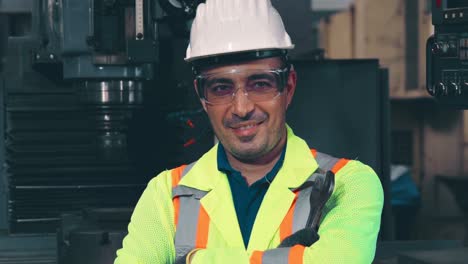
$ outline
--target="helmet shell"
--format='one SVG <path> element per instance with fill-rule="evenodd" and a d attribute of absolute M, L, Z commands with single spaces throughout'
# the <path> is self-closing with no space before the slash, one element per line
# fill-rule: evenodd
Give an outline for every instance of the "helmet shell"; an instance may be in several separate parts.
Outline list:
<path fill-rule="evenodd" d="M 294 48 L 290 37 L 286 31 L 282 20 L 278 12 L 272 5 L 270 0 L 207 0 L 206 3 L 200 4 L 197 8 L 196 16 L 192 24 L 190 39 L 190 43 L 187 48 L 185 60 L 190 62 L 199 59 L 215 56 L 249 51 L 279 49 L 285 50 Z"/>

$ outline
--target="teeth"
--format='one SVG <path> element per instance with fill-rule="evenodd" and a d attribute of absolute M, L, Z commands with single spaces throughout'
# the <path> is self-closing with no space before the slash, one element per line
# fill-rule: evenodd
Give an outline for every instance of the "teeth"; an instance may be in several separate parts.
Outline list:
<path fill-rule="evenodd" d="M 249 129 L 255 126 L 253 125 L 249 125 L 247 126 L 243 126 L 238 129 L 243 130 Z"/>

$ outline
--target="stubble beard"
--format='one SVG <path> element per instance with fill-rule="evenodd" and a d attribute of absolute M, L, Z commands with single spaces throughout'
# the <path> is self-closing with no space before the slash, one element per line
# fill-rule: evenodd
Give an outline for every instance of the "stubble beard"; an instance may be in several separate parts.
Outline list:
<path fill-rule="evenodd" d="M 255 142 L 255 140 L 259 135 L 250 136 L 248 137 L 238 138 L 240 143 L 238 147 L 234 139 L 228 146 L 224 145 L 227 151 L 237 159 L 243 162 L 252 163 L 266 155 L 276 147 L 280 142 L 282 137 L 281 134 L 281 130 L 277 130 L 279 131 L 274 131 L 275 135 L 275 142 L 270 142 L 268 137 L 265 138 L 265 142 Z M 247 144 L 251 141 L 252 147 L 242 148 L 241 144 Z"/>

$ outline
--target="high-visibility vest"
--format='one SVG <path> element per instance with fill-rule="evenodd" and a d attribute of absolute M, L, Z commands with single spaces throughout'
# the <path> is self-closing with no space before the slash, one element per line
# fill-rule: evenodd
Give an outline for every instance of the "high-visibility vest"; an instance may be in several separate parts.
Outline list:
<path fill-rule="evenodd" d="M 195 248 L 206 248 L 209 232 L 210 219 L 207 213 L 201 204 L 200 201 L 208 192 L 182 185 L 178 185 L 179 181 L 189 172 L 196 162 L 186 165 L 181 166 L 172 170 L 172 195 L 175 215 L 174 217 L 176 229 L 175 238 L 176 259 L 185 255 Z M 311 213 L 316 208 L 310 208 L 309 197 L 311 193 L 311 188 L 307 188 L 301 189 L 300 187 L 292 190 L 295 194 L 295 199 L 280 226 L 280 241 L 306 226 L 307 219 Z M 311 152 L 320 167 L 305 181 L 313 181 L 324 177 L 324 172 L 330 171 L 335 174 L 346 165 L 349 160 L 345 159 L 339 159 L 312 149 Z M 285 262 L 279 261 L 282 257 L 288 257 L 288 254 L 283 254 L 279 251 L 265 252 L 258 251 L 253 254 L 252 258 L 259 258 L 260 262 L 268 263 L 270 258 L 272 263 L 288 263 L 287 258 Z M 284 248 L 284 250 L 304 250 L 303 247 Z M 322 213 L 315 211 L 314 213 Z"/>

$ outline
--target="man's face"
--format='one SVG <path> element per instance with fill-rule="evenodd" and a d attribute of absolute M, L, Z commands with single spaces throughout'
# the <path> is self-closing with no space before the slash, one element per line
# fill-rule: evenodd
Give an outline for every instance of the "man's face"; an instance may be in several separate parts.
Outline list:
<path fill-rule="evenodd" d="M 244 93 L 244 80 L 249 78 L 244 73 L 259 70 L 279 69 L 285 66 L 279 58 L 264 59 L 212 68 L 202 71 L 203 75 L 233 71 L 233 70 L 240 73 L 233 76 L 234 83 L 239 86 L 233 101 L 227 104 L 213 105 L 202 100 L 203 107 L 207 113 L 215 133 L 218 138 L 225 148 L 228 153 L 240 160 L 247 161 L 254 161 L 269 153 L 280 143 L 284 143 L 286 139 L 285 117 L 287 108 L 291 101 L 294 93 L 296 82 L 296 74 L 293 68 L 287 78 L 287 83 L 282 93 L 270 100 L 258 102 L 251 101 Z"/>

